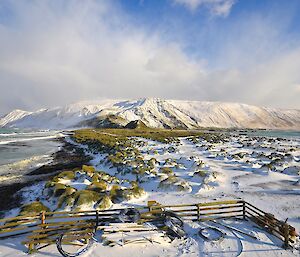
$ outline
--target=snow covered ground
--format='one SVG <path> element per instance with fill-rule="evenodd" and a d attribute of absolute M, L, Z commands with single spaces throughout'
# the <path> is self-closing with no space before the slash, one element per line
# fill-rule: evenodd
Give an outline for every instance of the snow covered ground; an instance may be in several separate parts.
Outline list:
<path fill-rule="evenodd" d="M 224 142 L 209 142 L 201 138 L 181 138 L 178 143 L 165 144 L 143 139 L 135 139 L 145 161 L 155 157 L 154 168 L 157 172 L 157 177 L 146 173 L 141 179 L 141 185 L 147 193 L 146 197 L 112 206 L 114 207 L 146 205 L 148 200 L 155 200 L 163 204 L 199 203 L 221 199 L 232 199 L 241 198 L 253 204 L 264 211 L 272 213 L 278 218 L 284 220 L 289 217 L 288 222 L 300 232 L 300 142 L 298 138 L 281 139 L 262 137 L 251 137 L 243 135 L 230 135 Z M 236 220 L 227 220 L 222 223 L 235 227 L 256 237 L 255 239 L 227 229 L 222 225 L 209 222 L 186 222 L 185 229 L 188 235 L 187 239 L 177 239 L 172 242 L 164 239 L 158 243 L 131 244 L 111 247 L 96 243 L 84 256 L 122 256 L 126 257 L 143 256 L 238 256 L 241 252 L 241 256 L 300 256 L 299 249 L 285 250 L 281 248 L 282 242 L 257 227 L 253 223 Z M 25 256 L 26 248 L 19 243 L 23 240 L 19 238 L 0 241 L 0 257 Z M 134 179 L 132 174 L 118 171 L 106 162 L 106 155 L 89 153 L 94 157 L 91 164 L 100 170 L 123 179 Z M 199 229 L 207 226 L 216 227 L 225 233 L 224 239 L 216 242 L 207 242 L 197 234 Z M 33 255 L 38 257 L 43 256 L 60 256 L 55 246 L 50 246 Z M 166 183 L 168 176 L 161 168 L 170 168 L 173 172 L 172 176 L 176 178 L 171 184 Z M 37 189 L 34 194 L 39 194 Z"/>

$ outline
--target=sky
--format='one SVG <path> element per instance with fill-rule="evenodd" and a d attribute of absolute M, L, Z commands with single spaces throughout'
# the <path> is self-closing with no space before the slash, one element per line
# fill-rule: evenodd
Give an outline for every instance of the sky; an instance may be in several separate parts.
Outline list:
<path fill-rule="evenodd" d="M 106 98 L 129 99 L 148 97 L 155 97 L 170 99 L 237 102 L 267 107 L 300 109 L 300 0 L 106 0 L 0 0 L 0 116 L 14 109 L 35 110 L 40 108 L 58 106 L 81 100 L 90 100 Z"/>

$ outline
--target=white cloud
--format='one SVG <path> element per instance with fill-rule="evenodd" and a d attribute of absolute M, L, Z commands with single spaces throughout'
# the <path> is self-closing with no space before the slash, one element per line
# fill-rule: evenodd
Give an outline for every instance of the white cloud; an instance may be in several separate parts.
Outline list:
<path fill-rule="evenodd" d="M 0 30 L 0 88 L 3 93 L 0 96 L 0 105 L 10 99 L 22 108 L 38 108 L 44 105 L 62 104 L 84 98 L 103 97 L 129 98 L 151 96 L 175 97 L 181 94 L 184 85 L 193 84 L 202 73 L 201 63 L 191 62 L 185 55 L 177 44 L 163 43 L 156 35 L 151 36 L 129 25 L 121 12 L 112 8 L 109 4 L 90 1 L 82 7 L 82 1 L 74 2 L 59 14 L 57 10 L 52 9 L 50 3 L 45 1 L 23 6 L 22 2 L 15 2 L 15 7 L 17 19 L 20 24 L 16 27 L 2 26 Z M 8 111 L 5 106 L 1 106 L 2 111 Z M 109 22 L 107 22 L 107 15 L 109 15 Z M 9 86 L 12 90 L 6 90 Z"/>
<path fill-rule="evenodd" d="M 209 9 L 211 13 L 212 14 L 216 16 L 221 16 L 226 17 L 230 12 L 235 2 L 235 0 L 173 0 L 175 4 L 180 4 L 184 6 L 193 12 L 199 8 L 204 6 L 205 7 Z"/>
<path fill-rule="evenodd" d="M 274 23 L 264 25 L 262 20 L 256 19 L 238 23 L 238 29 L 232 26 L 229 39 L 221 35 L 219 39 L 222 44 L 222 51 L 214 57 L 220 68 L 208 69 L 205 63 L 210 61 L 192 57 L 184 52 L 178 43 L 164 42 L 158 32 L 150 34 L 131 25 L 126 16 L 108 1 L 72 1 L 60 8 L 54 8 L 51 1 L 36 1 L 30 2 L 14 1 L 15 20 L 13 24 L 0 26 L 0 113 L 8 112 L 13 108 L 35 109 L 47 106 L 60 105 L 79 100 L 98 98 L 118 98 L 155 97 L 184 99 L 230 101 L 269 106 L 300 108 L 300 88 L 292 85 L 300 85 L 300 47 L 286 49 L 278 54 L 272 50 L 278 47 L 276 36 L 279 32 L 274 30 Z"/>

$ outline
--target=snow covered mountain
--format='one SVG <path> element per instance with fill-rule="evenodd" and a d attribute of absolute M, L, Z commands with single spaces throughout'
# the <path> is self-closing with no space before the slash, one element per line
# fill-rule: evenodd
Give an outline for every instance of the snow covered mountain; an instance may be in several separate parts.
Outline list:
<path fill-rule="evenodd" d="M 72 104 L 62 107 L 57 107 L 49 109 L 42 109 L 35 112 L 28 112 L 19 110 L 15 110 L 9 113 L 0 119 L 0 127 L 10 127 L 44 129 L 63 129 L 87 126 L 124 126 L 129 122 L 135 120 L 142 120 L 148 127 L 169 128 L 189 128 L 210 127 L 229 128 L 233 127 L 240 128 L 292 129 L 295 130 L 300 130 L 300 110 L 291 110 L 275 109 L 252 106 L 244 104 L 217 102 L 189 101 L 173 100 L 164 100 L 156 98 L 145 98 L 141 99 L 120 101 L 121 100 L 104 100 L 91 102 L 85 101 Z"/>
<path fill-rule="evenodd" d="M 25 111 L 17 109 L 13 111 L 4 116 L 5 117 L 0 118 L 0 127 L 2 127 L 8 124 L 10 124 L 16 121 L 21 119 L 26 116 L 32 113 L 32 112 Z"/>

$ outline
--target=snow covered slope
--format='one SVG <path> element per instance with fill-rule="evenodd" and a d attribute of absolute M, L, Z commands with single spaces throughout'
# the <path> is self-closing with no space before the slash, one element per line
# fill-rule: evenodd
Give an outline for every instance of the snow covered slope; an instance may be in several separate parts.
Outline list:
<path fill-rule="evenodd" d="M 34 112 L 29 112 L 18 110 L 12 112 L 0 119 L 0 126 L 26 128 L 51 129 L 64 129 L 95 124 L 99 121 L 104 120 L 109 116 L 113 115 L 123 121 L 142 120 L 148 127 L 172 128 L 222 127 L 227 128 L 235 127 L 240 128 L 254 128 L 287 129 L 300 130 L 300 110 L 291 110 L 275 109 L 252 106 L 244 104 L 217 102 L 190 101 L 172 100 L 164 100 L 156 98 L 143 98 L 143 99 L 120 101 L 121 100 L 104 100 L 91 102 L 87 101 L 75 103 L 62 107 L 57 107 L 50 109 L 44 109 Z"/>
<path fill-rule="evenodd" d="M 26 116 L 31 114 L 31 112 L 24 111 L 22 110 L 17 109 L 13 111 L 4 116 L 5 117 L 0 118 L 0 127 L 2 127 L 8 124 L 10 124 L 21 119 Z"/>

